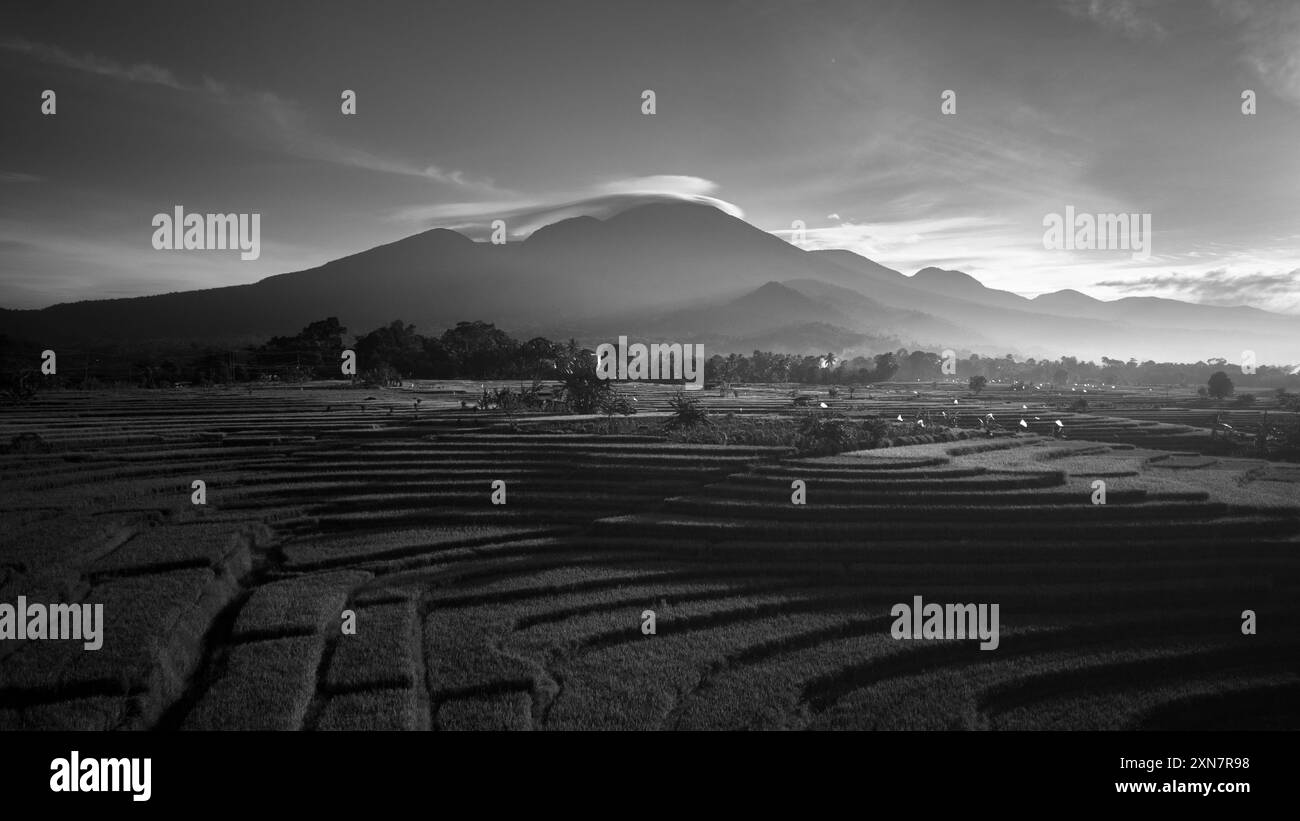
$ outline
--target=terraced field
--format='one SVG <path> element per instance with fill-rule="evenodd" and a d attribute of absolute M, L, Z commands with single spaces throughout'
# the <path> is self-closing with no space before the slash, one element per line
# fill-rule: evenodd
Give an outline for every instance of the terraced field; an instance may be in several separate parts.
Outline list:
<path fill-rule="evenodd" d="M 1300 727 L 1300 560 L 1300 468 L 1206 455 L 1196 445 L 1209 433 L 1189 423 L 1060 413 L 1041 402 L 880 389 L 867 396 L 820 398 L 851 415 L 918 416 L 937 411 L 1030 424 L 1020 435 L 804 458 L 784 448 L 672 444 L 657 435 L 563 432 L 572 419 L 472 411 L 480 385 L 441 384 L 400 391 L 306 390 L 46 393 L 31 406 L 0 411 L 0 441 L 20 445 L 1 457 L 0 600 L 103 602 L 107 624 L 103 650 L 85 652 L 79 642 L 0 642 L 0 728 L 327 729 L 1070 728 Z M 919 595 L 929 602 L 998 603 L 1002 636 L 996 651 L 965 640 L 895 640 L 890 607 Z M 794 414 L 786 389 L 754 389 L 705 399 L 714 411 L 762 415 Z M 669 388 L 637 385 L 638 419 L 652 423 L 666 412 Z M 1258 635 L 1242 635 L 1241 612 L 1257 612 Z M 206 482 L 206 505 L 192 504 L 193 480 Z M 791 504 L 794 481 L 806 483 L 806 505 Z M 1045 437 L 1058 418 L 1068 427 L 1068 440 Z M 642 633 L 645 610 L 655 611 L 656 633 Z M 1093 504 L 1096 480 L 1106 482 L 1106 504 Z M 505 504 L 491 501 L 497 480 L 505 483 Z M 355 616 L 355 634 L 343 632 L 345 610 Z"/>

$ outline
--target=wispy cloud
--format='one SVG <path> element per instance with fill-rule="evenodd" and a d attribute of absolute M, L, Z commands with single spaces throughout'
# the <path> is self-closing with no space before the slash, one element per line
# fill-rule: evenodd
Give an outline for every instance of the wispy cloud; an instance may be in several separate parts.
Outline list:
<path fill-rule="evenodd" d="M 992 272 L 1022 271 L 1038 263 L 1038 252 L 1034 247 L 1025 245 L 1017 224 L 994 217 L 955 216 L 870 222 L 838 221 L 835 225 L 806 227 L 802 247 L 809 250 L 840 249 L 849 250 L 906 273 L 932 265 L 957 267 L 985 278 Z M 792 239 L 793 230 L 784 228 L 769 232 L 788 240 Z"/>
<path fill-rule="evenodd" d="M 1241 58 L 1270 90 L 1293 103 L 1300 103 L 1300 5 L 1291 0 L 1256 0 L 1252 2 L 1237 0 L 1217 0 L 1214 4 L 1224 18 L 1240 28 Z"/>
<path fill-rule="evenodd" d="M 244 135 L 257 134 L 291 155 L 347 167 L 421 179 L 453 186 L 482 195 L 498 195 L 511 193 L 497 188 L 491 179 L 474 177 L 464 171 L 446 168 L 438 164 L 424 163 L 380 154 L 354 146 L 324 134 L 312 127 L 309 117 L 300 105 L 271 92 L 239 92 L 215 84 L 208 90 L 243 115 L 231 120 L 238 123 L 236 132 Z"/>
<path fill-rule="evenodd" d="M 1174 273 L 1156 274 L 1123 280 L 1115 279 L 1096 282 L 1096 286 L 1111 288 L 1127 293 L 1149 293 L 1153 291 L 1180 295 L 1207 304 L 1231 305 L 1262 303 L 1294 302 L 1300 287 L 1300 269 L 1284 273 L 1272 273 L 1234 274 L 1222 268 L 1198 274 Z"/>
<path fill-rule="evenodd" d="M 313 128 L 300 106 L 273 92 L 242 89 L 205 75 L 199 83 L 182 82 L 171 70 L 149 63 L 124 64 L 92 54 L 75 55 L 57 46 L 15 38 L 0 40 L 0 48 L 23 54 L 42 62 L 77 71 L 129 82 L 157 85 L 201 95 L 245 115 L 236 119 L 223 116 L 222 121 L 237 136 L 257 135 L 289 154 L 342 166 L 423 179 L 481 193 L 501 193 L 490 179 L 480 179 L 460 170 L 446 168 L 439 164 L 390 157 L 353 146 L 323 134 Z"/>
<path fill-rule="evenodd" d="M 1061 5 L 1066 12 L 1075 17 L 1089 20 L 1109 30 L 1116 31 L 1133 40 L 1149 39 L 1160 40 L 1167 36 L 1167 31 L 1151 14 L 1152 9 L 1160 5 L 1160 0 L 1062 0 Z"/>
<path fill-rule="evenodd" d="M 168 69 L 149 63 L 124 64 L 90 54 L 76 55 L 54 45 L 33 42 L 20 38 L 7 38 L 0 41 L 0 48 L 24 54 L 42 62 L 84 72 L 124 81 L 158 85 L 180 90 L 187 88 Z"/>
<path fill-rule="evenodd" d="M 1269 90 L 1294 103 L 1300 103 L 1300 5 L 1293 0 L 1208 0 L 1208 6 L 1218 13 L 1219 20 L 1228 29 L 1219 35 L 1239 49 L 1239 58 Z M 1175 15 L 1186 9 L 1190 2 L 1176 3 L 1165 0 L 1060 0 L 1061 8 L 1074 17 L 1088 20 L 1108 30 L 1116 31 L 1133 40 L 1163 40 L 1170 35 L 1170 29 L 1158 19 L 1164 14 Z"/>
<path fill-rule="evenodd" d="M 43 179 L 36 175 L 20 172 L 0 171 L 0 183 L 32 183 L 41 181 Z"/>

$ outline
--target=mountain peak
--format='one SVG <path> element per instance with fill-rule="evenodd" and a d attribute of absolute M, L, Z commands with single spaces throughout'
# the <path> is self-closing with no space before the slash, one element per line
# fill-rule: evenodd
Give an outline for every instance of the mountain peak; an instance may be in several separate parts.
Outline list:
<path fill-rule="evenodd" d="M 921 269 L 914 274 L 912 279 L 920 283 L 930 283 L 942 285 L 950 285 L 959 283 L 968 285 L 973 284 L 981 288 L 986 287 L 972 276 L 964 272 L 955 270 L 943 269 L 931 266 Z"/>
<path fill-rule="evenodd" d="M 796 290 L 786 285 L 776 281 L 769 281 L 755 290 L 737 300 L 734 304 L 744 304 L 753 306 L 762 305 L 773 307 L 787 307 L 792 304 L 804 305 L 811 302 L 807 296 Z"/>
<path fill-rule="evenodd" d="M 605 223 L 620 234 L 669 231 L 707 234 L 721 231 L 731 233 L 765 233 L 746 222 L 727 213 L 720 208 L 710 204 L 683 200 L 666 200 L 643 203 L 630 207 L 610 216 Z"/>
<path fill-rule="evenodd" d="M 1039 303 L 1070 304 L 1080 303 L 1085 304 L 1095 303 L 1100 301 L 1088 295 L 1073 289 L 1062 289 L 1058 291 L 1036 295 L 1032 300 Z"/>
<path fill-rule="evenodd" d="M 393 246 L 408 246 L 445 247 L 472 245 L 474 240 L 452 229 L 442 228 L 432 228 L 377 247 L 381 248 Z"/>
<path fill-rule="evenodd" d="M 711 205 L 686 201 L 655 201 L 634 205 L 603 218 L 585 215 L 566 218 L 546 225 L 534 231 L 524 242 L 534 248 L 555 249 L 578 248 L 590 242 L 602 243 L 651 242 L 670 237 L 691 237 L 715 242 L 721 232 L 763 233 Z"/>
<path fill-rule="evenodd" d="M 545 225 L 534 231 L 524 240 L 524 244 L 532 247 L 545 246 L 554 244 L 563 245 L 573 238 L 588 235 L 600 229 L 603 224 L 601 220 L 591 216 L 583 215 L 565 219 Z"/>
<path fill-rule="evenodd" d="M 695 220 L 713 216 L 733 218 L 714 205 L 686 200 L 656 200 L 635 205 L 618 212 L 608 219 L 611 223 L 670 217 L 677 217 Z"/>
<path fill-rule="evenodd" d="M 387 264 L 402 264 L 434 256 L 467 252 L 475 247 L 474 241 L 459 232 L 444 228 L 434 228 L 328 262 L 318 268 L 336 267 L 360 259 L 374 260 Z M 265 281 L 275 281 L 286 274 L 269 276 Z"/>

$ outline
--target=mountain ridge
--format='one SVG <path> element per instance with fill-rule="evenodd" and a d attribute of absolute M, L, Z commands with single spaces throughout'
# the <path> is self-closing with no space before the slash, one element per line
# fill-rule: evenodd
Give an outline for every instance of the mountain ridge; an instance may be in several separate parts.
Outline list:
<path fill-rule="evenodd" d="M 835 328 L 864 339 L 898 339 L 939 349 L 1013 352 L 1024 356 L 1134 357 L 1170 361 L 1195 361 L 1255 349 L 1261 362 L 1300 362 L 1300 345 L 1292 329 L 1296 318 L 1252 308 L 1225 308 L 1151 297 L 1103 301 L 1069 289 L 1029 298 L 987 287 L 968 273 L 929 266 L 909 276 L 842 248 L 806 251 L 707 204 L 658 202 L 634 206 L 605 218 L 572 217 L 541 227 L 526 239 L 497 245 L 476 241 L 449 229 L 435 228 L 306 269 L 269 276 L 256 283 L 138 297 L 81 301 L 22 311 L 0 309 L 7 334 L 53 344 L 73 340 L 185 339 L 204 342 L 288 334 L 324 316 L 337 316 L 352 332 L 366 332 L 398 317 L 429 330 L 479 318 L 505 328 L 588 328 L 603 334 L 621 322 L 629 335 L 649 331 L 724 338 L 771 338 L 776 329 L 801 325 Z"/>

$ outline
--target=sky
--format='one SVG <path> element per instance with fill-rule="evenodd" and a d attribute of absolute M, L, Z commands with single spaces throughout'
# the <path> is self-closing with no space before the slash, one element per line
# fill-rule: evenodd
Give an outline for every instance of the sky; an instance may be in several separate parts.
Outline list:
<path fill-rule="evenodd" d="M 500 218 L 513 240 L 565 215 L 606 215 L 612 204 L 667 198 L 709 202 L 807 248 L 847 248 L 908 274 L 927 266 L 964 270 L 990 286 L 1030 296 L 1069 287 L 1103 299 L 1148 295 L 1300 313 L 1300 5 L 1290 0 L 1154 0 L 930 1 L 545 2 L 277 3 L 6 3 L 0 14 L 0 307 L 35 308 L 61 302 L 243 284 L 316 265 L 437 226 L 485 239 Z M 260 213 L 261 254 L 252 261 L 233 251 L 155 251 L 152 218 L 179 205 L 187 212 Z M 1151 257 L 1142 261 L 1126 250 L 1045 249 L 1045 216 L 1077 212 L 1151 214 Z M 343 90 L 356 92 L 356 114 L 341 112 Z M 40 111 L 46 89 L 57 92 L 54 115 Z M 655 92 L 655 114 L 642 113 L 644 90 Z M 1256 114 L 1241 113 L 1246 89 L 1255 94 Z M 954 91 L 955 113 L 941 110 L 948 90 Z"/>

